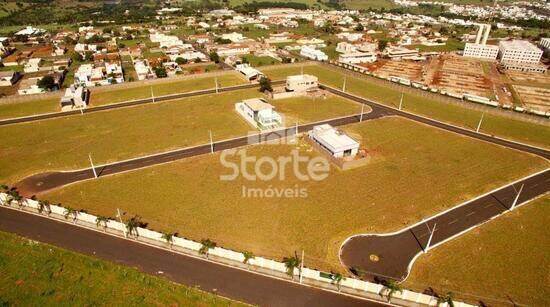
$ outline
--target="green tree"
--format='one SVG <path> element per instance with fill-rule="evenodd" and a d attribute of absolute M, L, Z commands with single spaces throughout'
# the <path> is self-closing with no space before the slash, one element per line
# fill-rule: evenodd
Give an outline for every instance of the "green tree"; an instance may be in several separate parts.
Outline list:
<path fill-rule="evenodd" d="M 244 264 L 248 264 L 251 259 L 255 259 L 255 255 L 251 252 L 250 251 L 246 251 L 242 253 L 244 258 L 243 261 Z"/>
<path fill-rule="evenodd" d="M 72 221 L 75 223 L 78 215 L 78 211 L 75 209 L 71 207 L 66 207 L 64 211 L 64 218 L 67 219 L 70 217 L 72 217 Z"/>
<path fill-rule="evenodd" d="M 139 236 L 138 228 L 142 223 L 141 224 L 141 219 L 139 216 L 135 216 L 133 217 L 127 221 L 126 226 L 126 237 L 133 235 L 135 235 L 136 240 Z"/>
<path fill-rule="evenodd" d="M 108 218 L 104 216 L 97 216 L 96 219 L 96 226 L 98 227 L 102 227 L 104 231 L 105 232 L 106 232 L 107 226 L 108 221 L 109 223 L 109 218 Z"/>
<path fill-rule="evenodd" d="M 173 233 L 162 233 L 162 234 L 161 238 L 165 240 L 169 247 L 170 248 L 172 248 L 173 244 L 173 237 L 176 235 Z"/>
<path fill-rule="evenodd" d="M 447 303 L 448 306 L 450 307 L 454 307 L 454 303 L 453 298 L 454 300 L 454 295 L 452 292 L 448 292 L 443 296 L 438 296 L 437 299 L 437 303 L 438 307 L 439 305 Z"/>
<path fill-rule="evenodd" d="M 331 276 L 332 283 L 337 285 L 338 292 L 341 288 L 341 282 L 346 279 L 345 278 L 342 274 L 338 273 L 332 273 Z"/>
<path fill-rule="evenodd" d="M 382 39 L 378 41 L 378 48 L 380 51 L 384 51 L 388 44 L 388 41 L 383 39 Z"/>
<path fill-rule="evenodd" d="M 56 86 L 54 78 L 50 75 L 47 75 L 43 77 L 37 82 L 38 87 L 45 89 L 49 91 L 55 88 Z"/>
<path fill-rule="evenodd" d="M 361 23 L 357 23 L 359 24 L 355 27 L 355 30 L 360 32 L 364 31 L 364 27 Z"/>
<path fill-rule="evenodd" d="M 387 298 L 389 303 L 391 301 L 391 299 L 396 292 L 402 293 L 403 290 L 401 286 L 395 280 L 391 280 L 383 282 L 384 288 L 381 290 L 384 291 Z"/>
<path fill-rule="evenodd" d="M 39 200 L 38 203 L 38 208 L 37 208 L 39 213 L 47 212 L 46 213 L 46 215 L 49 215 L 51 212 L 51 205 L 49 201 L 45 200 Z"/>
<path fill-rule="evenodd" d="M 215 52 L 211 52 L 209 55 L 211 61 L 216 62 L 214 63 L 218 63 L 220 62 L 220 58 L 218 54 Z"/>
<path fill-rule="evenodd" d="M 286 269 L 287 267 L 287 275 L 289 275 L 293 280 L 294 276 L 294 271 L 295 269 L 300 267 L 301 263 L 300 259 L 298 258 L 296 254 L 292 257 L 287 257 L 283 258 L 283 264 L 284 262 Z"/>
<path fill-rule="evenodd" d="M 154 68 L 155 73 L 158 78 L 163 78 L 167 77 L 167 73 L 165 68 L 161 66 L 158 66 Z"/>
<path fill-rule="evenodd" d="M 188 60 L 184 58 L 180 57 L 179 57 L 177 58 L 176 58 L 175 62 L 179 65 L 184 65 L 188 63 Z"/>
<path fill-rule="evenodd" d="M 270 79 L 264 76 L 262 76 L 259 81 L 260 87 L 260 91 L 262 92 L 266 92 L 266 91 L 270 92 L 274 91 L 273 90 Z"/>
<path fill-rule="evenodd" d="M 205 255 L 207 259 L 209 255 L 209 250 L 214 248 L 218 245 L 217 244 L 209 239 L 204 239 L 202 240 L 201 241 L 201 247 L 199 250 L 199 254 L 204 255 Z"/>

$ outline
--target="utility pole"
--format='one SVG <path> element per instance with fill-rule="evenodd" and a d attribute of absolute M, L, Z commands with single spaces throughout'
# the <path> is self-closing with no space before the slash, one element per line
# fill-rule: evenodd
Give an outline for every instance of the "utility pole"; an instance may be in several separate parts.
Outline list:
<path fill-rule="evenodd" d="M 215 152 L 214 151 L 214 147 L 212 133 L 210 129 L 209 131 L 210 141 L 211 153 Z"/>
<path fill-rule="evenodd" d="M 436 225 L 438 225 L 435 223 L 432 230 L 431 231 L 426 247 L 424 250 L 424 254 L 425 253 L 429 250 L 432 239 L 436 229 Z M 427 229 L 430 230 L 428 225 L 425 225 L 429 228 Z"/>
<path fill-rule="evenodd" d="M 216 76 L 215 81 L 215 92 L 218 93 L 219 93 L 218 88 L 218 80 Z"/>
<path fill-rule="evenodd" d="M 151 88 L 151 94 L 153 104 L 155 101 L 155 99 L 152 86 L 151 86 L 150 90 Z"/>
<path fill-rule="evenodd" d="M 360 122 L 362 122 L 363 118 L 364 108 L 364 104 L 362 104 L 361 112 L 360 117 Z"/>
<path fill-rule="evenodd" d="M 95 167 L 92 160 L 91 153 L 89 155 L 89 159 L 93 173 L 95 178 L 98 178 L 97 171 L 96 173 Z"/>
<path fill-rule="evenodd" d="M 482 113 L 482 115 L 478 124 L 476 131 L 478 133 L 480 130 L 482 123 L 482 122 L 484 118 L 484 114 L 486 113 Z"/>
<path fill-rule="evenodd" d="M 302 276 L 302 272 L 304 265 L 304 250 L 302 250 L 302 257 L 300 266 L 299 275 L 300 273 L 299 278 L 299 282 L 301 285 L 303 277 Z"/>
<path fill-rule="evenodd" d="M 510 209 L 510 211 L 514 210 L 515 207 L 519 199 L 519 197 L 524 187 L 524 184 L 522 184 L 519 191 L 518 192 Z"/>
<path fill-rule="evenodd" d="M 402 106 L 404 94 L 402 93 L 400 100 L 399 107 L 399 108 L 397 109 L 402 110 Z"/>
<path fill-rule="evenodd" d="M 296 121 L 295 126 L 295 135 L 297 138 L 298 134 L 298 124 Z"/>
<path fill-rule="evenodd" d="M 344 92 L 345 94 L 346 88 L 346 78 L 348 77 L 344 76 L 344 79 L 342 88 L 342 92 Z"/>
<path fill-rule="evenodd" d="M 80 111 L 81 115 L 84 115 L 83 108 L 84 107 L 80 107 Z"/>

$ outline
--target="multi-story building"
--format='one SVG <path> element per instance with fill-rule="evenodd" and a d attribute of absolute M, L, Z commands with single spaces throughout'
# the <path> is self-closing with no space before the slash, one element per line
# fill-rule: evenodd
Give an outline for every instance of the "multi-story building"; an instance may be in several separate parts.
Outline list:
<path fill-rule="evenodd" d="M 483 59 L 492 60 L 496 60 L 499 52 L 499 47 L 495 45 L 486 45 L 470 43 L 466 43 L 463 54 L 464 57 L 469 57 Z"/>
<path fill-rule="evenodd" d="M 549 49 L 550 49 L 550 38 L 541 38 L 541 39 L 539 43 L 539 44 L 542 48 Z"/>
<path fill-rule="evenodd" d="M 501 63 L 532 64 L 538 64 L 542 56 L 543 52 L 533 44 L 527 41 L 517 40 L 513 40 L 509 41 L 501 41 L 499 45 L 499 55 Z"/>

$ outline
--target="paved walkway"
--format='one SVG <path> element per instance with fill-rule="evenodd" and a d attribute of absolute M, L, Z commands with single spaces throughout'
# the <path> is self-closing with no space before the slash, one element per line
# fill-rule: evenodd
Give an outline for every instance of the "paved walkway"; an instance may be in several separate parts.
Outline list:
<path fill-rule="evenodd" d="M 460 206 L 433 217 L 423 222 L 404 229 L 396 233 L 388 235 L 361 235 L 353 236 L 344 243 L 341 249 L 340 257 L 345 266 L 359 270 L 366 279 L 372 280 L 376 278 L 402 280 L 407 277 L 415 257 L 426 249 L 431 232 L 435 228 L 430 247 L 443 243 L 448 240 L 477 225 L 484 223 L 510 209 L 517 195 L 517 191 L 524 185 L 517 204 L 526 202 L 550 191 L 550 169 L 536 175 L 513 184 L 507 185 L 482 197 L 475 199 Z"/>
<path fill-rule="evenodd" d="M 141 271 L 154 275 L 164 276 L 170 280 L 190 286 L 196 286 L 203 290 L 216 293 L 223 296 L 248 303 L 269 306 L 381 306 L 385 304 L 344 295 L 265 276 L 184 255 L 178 254 L 109 235 L 27 213 L 0 207 L 0 230 L 17 234 L 32 239 L 121 264 L 136 267 Z"/>

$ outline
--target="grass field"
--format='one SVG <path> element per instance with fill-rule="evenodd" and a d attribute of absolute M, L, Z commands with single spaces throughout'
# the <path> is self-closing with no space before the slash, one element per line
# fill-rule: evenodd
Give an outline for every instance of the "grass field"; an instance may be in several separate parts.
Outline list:
<path fill-rule="evenodd" d="M 0 154 L 0 180 L 13 183 L 17 180 L 34 173 L 43 171 L 76 169 L 89 166 L 88 153 L 92 154 L 95 163 L 99 164 L 117 161 L 142 155 L 195 145 L 208 143 L 210 129 L 215 140 L 245 135 L 254 129 L 234 111 L 234 104 L 243 99 L 263 96 L 255 89 L 249 89 L 220 94 L 199 96 L 156 104 L 152 104 L 43 121 L 0 127 L 0 132 L 3 136 Z M 278 101 L 275 105 L 281 108 L 282 114 L 293 121 L 305 122 L 314 121 L 360 112 L 360 106 L 342 98 L 330 97 L 326 99 L 295 98 Z"/>
<path fill-rule="evenodd" d="M 56 305 L 77 306 L 107 306 L 140 305 L 150 306 L 154 305 L 171 306 L 177 305 L 184 306 L 236 306 L 245 305 L 192 288 L 182 286 L 161 278 L 144 274 L 134 269 L 100 260 L 6 233 L 0 232 L 0 292 L 0 306 L 52 306 Z"/>
<path fill-rule="evenodd" d="M 468 233 L 460 238 L 445 244 L 422 256 L 416 261 L 410 276 L 404 284 L 408 287 L 422 291 L 428 287 L 432 287 L 441 293 L 452 291 L 457 296 L 478 304 L 479 300 L 490 306 L 510 306 L 514 304 L 534 306 L 550 306 L 548 291 L 550 263 L 548 252 L 550 241 L 547 228 L 550 221 L 550 196 L 546 196 L 501 217 Z"/>
<path fill-rule="evenodd" d="M 267 56 L 260 56 L 250 55 L 251 54 L 242 56 L 244 60 L 245 58 L 251 66 L 256 67 L 267 65 L 277 64 L 281 63 L 279 61 L 271 57 Z"/>
<path fill-rule="evenodd" d="M 385 118 L 348 126 L 344 129 L 366 146 L 372 158 L 367 166 L 343 172 L 331 167 L 328 178 L 321 181 L 300 181 L 289 169 L 285 181 L 249 181 L 240 176 L 234 181 L 221 181 L 219 175 L 232 173 L 221 164 L 219 154 L 196 157 L 168 164 L 80 183 L 47 193 L 39 197 L 102 215 L 113 216 L 117 207 L 131 215 L 138 214 L 154 229 L 179 232 L 182 236 L 196 240 L 210 238 L 222 246 L 240 251 L 249 250 L 259 255 L 280 259 L 305 249 L 305 266 L 328 270 L 342 270 L 337 257 L 341 242 L 350 235 L 367 232 L 384 232 L 398 229 L 515 179 L 547 166 L 547 162 L 542 159 L 435 129 L 399 118 Z M 253 188 L 307 188 L 307 198 L 243 197 L 242 187 Z M 247 147 L 248 156 L 276 158 L 289 155 L 297 146 L 288 144 Z M 318 156 L 302 142 L 298 148 L 303 156 Z"/>
<path fill-rule="evenodd" d="M 482 111 L 474 110 L 455 104 L 445 103 L 413 94 L 406 93 L 404 97 L 403 110 L 471 129 L 475 129 L 482 115 Z M 546 126 L 487 113 L 484 118 L 481 132 L 530 144 L 550 148 L 550 126 Z M 401 96 L 400 92 L 388 87 L 376 84 L 366 79 L 347 76 L 346 90 L 351 93 L 389 105 L 397 107 Z M 311 65 L 313 66 L 304 66 L 304 73 L 309 73 L 318 76 L 321 82 L 338 88 L 342 87 L 344 77 L 341 71 L 327 66 Z M 290 67 L 265 68 L 261 70 L 274 80 L 284 79 L 287 75 L 300 74 L 300 66 L 288 66 Z"/>
<path fill-rule="evenodd" d="M 437 46 L 415 45 L 410 46 L 414 49 L 414 48 L 418 48 L 420 52 L 449 52 L 453 51 L 462 50 L 464 49 L 465 43 L 462 42 L 455 39 L 449 38 L 445 45 Z"/>
<path fill-rule="evenodd" d="M 210 76 L 202 77 L 192 78 L 163 83 L 155 83 L 138 87 L 118 89 L 107 89 L 103 91 L 92 93 L 90 97 L 90 106 L 96 106 L 103 105 L 130 100 L 151 97 L 151 86 L 155 96 L 208 89 L 215 87 L 215 77 Z M 60 111 L 59 98 L 45 99 L 38 98 L 37 100 L 11 103 L 4 103 L 0 104 L 0 119 L 27 116 L 37 114 L 55 112 Z M 218 77 L 218 83 L 220 87 L 224 87 L 242 84 L 246 83 L 242 78 L 235 73 L 221 76 Z"/>

